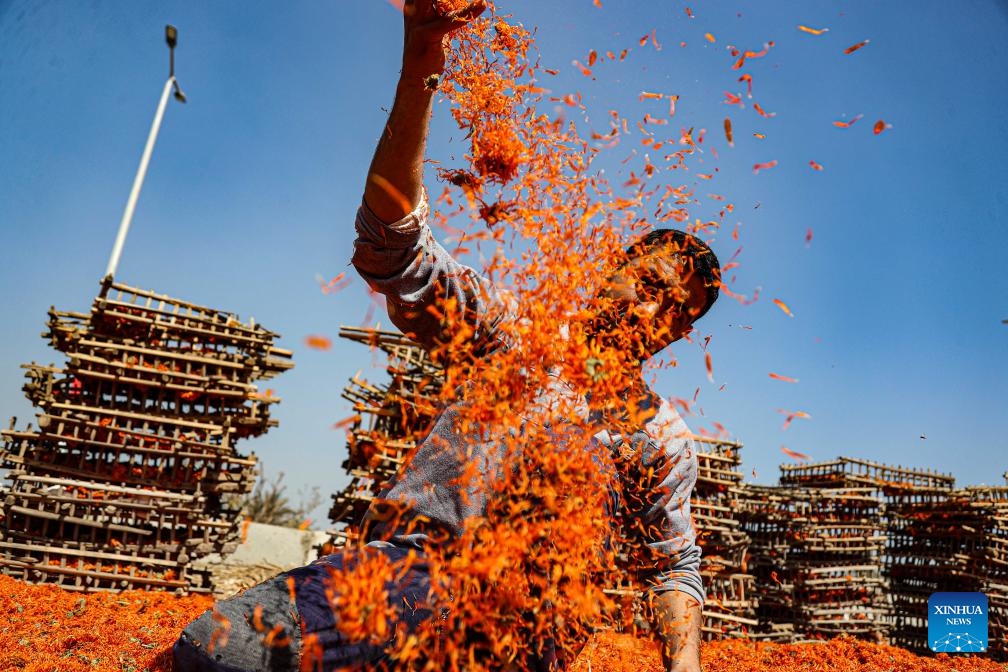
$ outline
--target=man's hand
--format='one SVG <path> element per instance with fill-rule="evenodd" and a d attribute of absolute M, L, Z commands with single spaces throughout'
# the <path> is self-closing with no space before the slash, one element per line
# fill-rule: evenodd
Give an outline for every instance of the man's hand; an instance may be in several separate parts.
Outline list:
<path fill-rule="evenodd" d="M 436 0 L 407 0 L 403 6 L 404 22 L 404 45 L 403 60 L 404 72 L 418 68 L 419 72 L 412 73 L 424 76 L 440 73 L 444 68 L 447 36 L 481 14 L 486 8 L 486 0 L 472 0 L 467 6 L 455 11 L 441 14 L 435 6 Z"/>

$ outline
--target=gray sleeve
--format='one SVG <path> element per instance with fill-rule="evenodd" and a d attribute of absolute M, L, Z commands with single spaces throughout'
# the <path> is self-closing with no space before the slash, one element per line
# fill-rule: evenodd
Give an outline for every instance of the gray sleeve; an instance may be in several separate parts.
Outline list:
<path fill-rule="evenodd" d="M 497 338 L 497 326 L 505 313 L 503 303 L 495 287 L 473 269 L 458 262 L 435 239 L 427 223 L 429 209 L 426 194 L 416 210 L 397 222 L 387 224 L 378 219 L 366 204 L 361 204 L 356 217 L 356 234 L 352 263 L 371 289 L 385 296 L 390 320 L 405 334 L 439 356 L 450 354 L 439 351 L 453 343 L 475 344 L 482 349 L 492 347 Z M 453 320 L 446 318 L 450 314 L 458 318 Z"/>
<path fill-rule="evenodd" d="M 694 441 L 686 435 L 688 431 L 680 418 L 676 418 L 653 438 L 646 431 L 633 434 L 629 451 L 624 450 L 620 472 L 623 483 L 622 502 L 625 525 L 634 547 L 630 549 L 629 561 L 644 586 L 652 593 L 682 591 L 704 604 L 705 593 L 699 570 L 701 551 L 696 542 L 696 531 L 691 519 L 690 498 L 696 482 L 698 465 Z"/>
<path fill-rule="evenodd" d="M 705 592 L 700 573 L 701 550 L 696 541 L 696 531 L 691 518 L 690 500 L 697 478 L 698 465 L 694 440 L 686 438 L 664 446 L 663 454 L 671 467 L 655 492 L 656 496 L 651 514 L 657 517 L 662 532 L 661 539 L 648 544 L 659 559 L 657 564 L 658 572 L 649 583 L 653 592 L 660 593 L 677 590 L 688 594 L 704 604 Z"/>

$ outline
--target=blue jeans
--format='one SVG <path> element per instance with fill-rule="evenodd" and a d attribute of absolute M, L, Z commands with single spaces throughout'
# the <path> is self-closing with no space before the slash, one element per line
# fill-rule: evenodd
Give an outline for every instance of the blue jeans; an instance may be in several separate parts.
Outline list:
<path fill-rule="evenodd" d="M 394 562 L 402 561 L 410 551 L 385 542 L 372 542 L 353 555 L 338 553 L 323 557 L 309 565 L 283 573 L 238 595 L 223 601 L 185 628 L 173 649 L 176 672 L 298 672 L 301 668 L 302 644 L 309 635 L 319 646 L 312 649 L 321 654 L 321 670 L 392 668 L 386 653 L 386 643 L 348 640 L 338 627 L 331 600 L 338 599 L 340 587 L 333 584 L 333 573 L 348 569 L 360 556 L 381 553 Z M 393 606 L 410 633 L 433 615 L 429 607 L 430 579 L 426 565 L 417 560 L 393 582 L 386 583 L 389 605 Z M 319 669 L 318 662 L 312 661 L 311 670 Z"/>

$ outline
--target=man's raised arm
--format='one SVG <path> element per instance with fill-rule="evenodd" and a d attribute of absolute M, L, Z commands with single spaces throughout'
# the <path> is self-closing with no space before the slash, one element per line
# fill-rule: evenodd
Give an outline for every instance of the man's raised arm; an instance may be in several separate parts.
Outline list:
<path fill-rule="evenodd" d="M 420 204 L 423 188 L 423 165 L 434 91 L 445 64 L 446 36 L 485 10 L 484 0 L 475 0 L 464 9 L 441 16 L 435 11 L 434 0 L 408 0 L 403 7 L 404 24 L 403 64 L 394 102 L 387 124 L 381 136 L 368 172 L 363 199 L 378 219 L 386 223 L 396 222 L 412 212 Z"/>
<path fill-rule="evenodd" d="M 447 36 L 484 11 L 484 0 L 476 0 L 462 10 L 443 15 L 436 13 L 433 0 L 409 0 L 404 7 L 403 66 L 392 109 L 369 168 L 362 204 L 356 217 L 356 238 L 352 263 L 373 291 L 384 295 L 390 319 L 403 333 L 420 343 L 442 364 L 488 352 L 497 343 L 497 325 L 504 315 L 503 305 L 495 288 L 476 271 L 458 262 L 435 239 L 427 223 L 429 209 L 423 186 L 423 169 L 432 103 L 437 81 L 445 65 Z"/>

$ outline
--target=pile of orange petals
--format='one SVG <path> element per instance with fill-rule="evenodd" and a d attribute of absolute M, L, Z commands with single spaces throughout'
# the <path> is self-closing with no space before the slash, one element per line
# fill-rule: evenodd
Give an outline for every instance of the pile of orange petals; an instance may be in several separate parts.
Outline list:
<path fill-rule="evenodd" d="M 177 597 L 169 593 L 134 591 L 115 593 L 72 593 L 51 585 L 29 585 L 0 574 L 0 670 L 26 672 L 109 672 L 171 670 L 170 649 L 182 628 L 212 606 L 214 600 L 208 596 Z"/>
<path fill-rule="evenodd" d="M 981 655 L 918 655 L 897 647 L 869 643 L 850 638 L 841 638 L 815 643 L 787 644 L 759 643 L 743 640 L 728 640 L 703 644 L 702 665 L 706 672 L 862 672 L 1004 672 L 1006 666 Z M 657 648 L 649 641 L 624 635 L 603 633 L 590 642 L 572 668 L 572 672 L 588 672 L 592 670 L 605 670 L 609 672 L 659 672 L 663 670 Z"/>
<path fill-rule="evenodd" d="M 72 593 L 53 586 L 31 586 L 0 574 L 0 670 L 23 672 L 173 672 L 170 648 L 183 627 L 213 605 L 208 596 L 176 596 L 165 593 L 133 591 L 118 593 Z M 982 656 L 954 655 L 918 656 L 902 649 L 844 638 L 813 644 L 764 644 L 738 640 L 706 643 L 703 648 L 703 665 L 706 672 L 789 671 L 872 672 L 883 670 L 903 672 L 1004 672 L 1005 666 Z M 660 672 L 662 668 L 658 651 L 649 639 L 611 633 L 598 633 L 587 643 L 572 667 L 572 672 Z"/>

